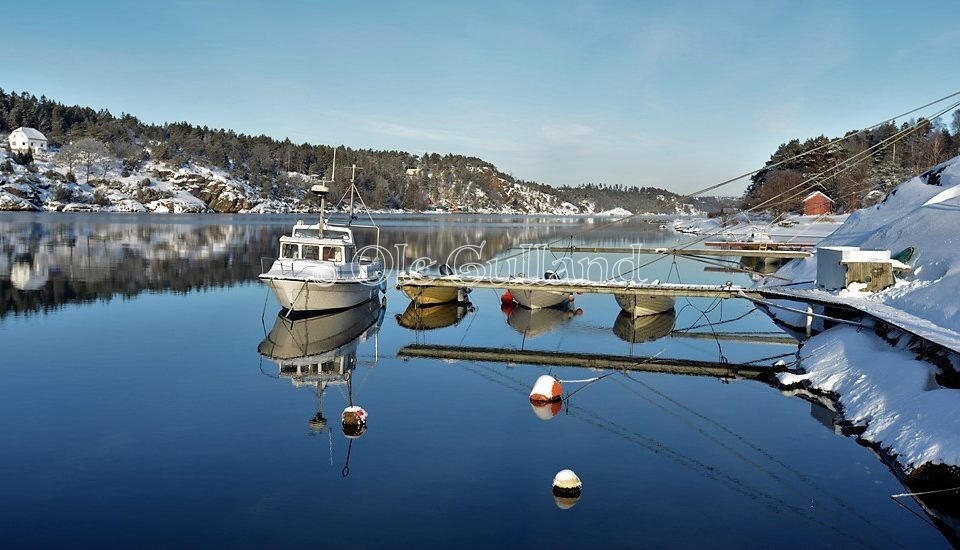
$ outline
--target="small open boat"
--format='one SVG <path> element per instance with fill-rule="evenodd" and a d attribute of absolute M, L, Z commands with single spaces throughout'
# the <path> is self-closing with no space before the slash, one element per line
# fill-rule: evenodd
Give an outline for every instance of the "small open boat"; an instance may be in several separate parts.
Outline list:
<path fill-rule="evenodd" d="M 411 271 L 397 278 L 403 281 L 403 285 L 398 284 L 397 288 L 403 291 L 405 295 L 418 305 L 432 305 L 467 301 L 467 295 L 470 289 L 463 287 L 445 287 L 416 284 L 417 277 L 421 275 L 417 272 Z M 440 275 L 444 277 L 455 275 L 453 270 L 448 264 L 441 264 L 439 268 Z"/>
<path fill-rule="evenodd" d="M 673 297 L 661 296 L 647 296 L 635 294 L 618 294 L 614 293 L 615 299 L 622 310 L 635 318 L 650 315 L 654 315 L 666 312 L 674 307 L 675 300 Z"/>
<path fill-rule="evenodd" d="M 512 289 L 508 288 L 508 291 L 516 303 L 528 309 L 536 309 L 561 307 L 570 303 L 574 300 L 573 293 L 549 290 L 531 289 Z M 544 279 L 555 280 L 561 278 L 554 271 L 547 271 L 544 275 Z"/>

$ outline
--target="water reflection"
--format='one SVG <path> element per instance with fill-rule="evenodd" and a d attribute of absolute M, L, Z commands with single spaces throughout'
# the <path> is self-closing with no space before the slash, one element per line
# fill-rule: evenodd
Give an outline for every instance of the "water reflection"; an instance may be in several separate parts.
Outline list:
<path fill-rule="evenodd" d="M 674 328 L 676 319 L 675 309 L 671 309 L 666 312 L 653 315 L 647 315 L 634 318 L 630 313 L 621 310 L 617 317 L 613 327 L 614 334 L 623 341 L 634 343 L 640 343 L 655 340 L 669 335 Z"/>
<path fill-rule="evenodd" d="M 346 310 L 310 316 L 288 318 L 286 310 L 279 313 L 271 330 L 259 345 L 258 350 L 261 355 L 277 364 L 279 376 L 288 379 L 297 387 L 310 387 L 315 389 L 318 399 L 317 412 L 310 420 L 310 429 L 322 432 L 328 423 L 323 413 L 322 400 L 326 388 L 331 385 L 346 385 L 348 395 L 352 396 L 351 376 L 358 363 L 357 354 L 358 346 L 376 333 L 382 322 L 384 309 L 378 298 Z M 348 435 L 360 435 L 352 432 Z"/>
<path fill-rule="evenodd" d="M 573 309 L 565 305 L 558 307 L 531 309 L 513 304 L 502 304 L 501 309 L 506 316 L 508 325 L 526 338 L 534 338 L 550 332 L 583 313 L 583 309 Z"/>
<path fill-rule="evenodd" d="M 0 213 L 0 315 L 53 309 L 67 303 L 106 300 L 118 295 L 132 296 L 144 291 L 167 291 L 182 292 L 254 281 L 262 270 L 261 257 L 276 257 L 276 241 L 295 217 L 287 216 L 166 216 L 127 214 L 60 214 Z M 383 230 L 381 244 L 389 253 L 387 269 L 407 268 L 417 258 L 431 258 L 446 262 L 463 245 L 482 245 L 480 257 L 472 252 L 458 261 L 485 261 L 510 248 L 529 243 L 547 242 L 559 232 L 569 232 L 590 221 L 585 219 L 455 216 L 409 216 L 377 219 Z M 372 232 L 357 231 L 358 245 L 372 244 Z"/>
<path fill-rule="evenodd" d="M 475 311 L 475 307 L 469 302 L 452 302 L 443 304 L 424 306 L 419 306 L 412 300 L 402 314 L 397 314 L 395 318 L 399 326 L 412 330 L 430 330 L 457 325 L 467 314 Z"/>

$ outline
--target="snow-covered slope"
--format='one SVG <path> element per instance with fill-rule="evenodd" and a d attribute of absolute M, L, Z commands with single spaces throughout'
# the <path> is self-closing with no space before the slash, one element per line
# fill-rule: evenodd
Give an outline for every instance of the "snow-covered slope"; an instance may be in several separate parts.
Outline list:
<path fill-rule="evenodd" d="M 881 204 L 852 213 L 845 223 L 821 242 L 820 246 L 857 246 L 868 249 L 885 249 L 896 253 L 908 247 L 916 247 L 916 253 L 911 262 L 913 273 L 902 277 L 895 286 L 874 294 L 863 294 L 862 298 L 878 301 L 940 325 L 957 329 L 960 325 L 960 248 L 960 196 L 951 190 L 960 186 L 960 156 L 900 185 Z M 816 257 L 790 263 L 778 272 L 777 276 L 799 281 L 814 280 L 816 275 Z"/>

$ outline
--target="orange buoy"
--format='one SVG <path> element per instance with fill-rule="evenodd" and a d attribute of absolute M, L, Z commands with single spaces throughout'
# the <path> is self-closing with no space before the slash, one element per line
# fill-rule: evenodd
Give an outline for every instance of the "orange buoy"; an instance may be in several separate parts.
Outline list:
<path fill-rule="evenodd" d="M 532 404 L 541 404 L 557 402 L 561 401 L 562 397 L 562 386 L 560 381 L 548 375 L 541 375 L 535 383 L 529 397 Z"/>
<path fill-rule="evenodd" d="M 506 290 L 501 296 L 501 302 L 504 303 L 513 303 L 514 299 L 512 295 L 509 290 Z"/>
<path fill-rule="evenodd" d="M 576 315 L 579 316 L 583 314 L 583 309 L 581 308 L 577 308 L 575 312 Z"/>

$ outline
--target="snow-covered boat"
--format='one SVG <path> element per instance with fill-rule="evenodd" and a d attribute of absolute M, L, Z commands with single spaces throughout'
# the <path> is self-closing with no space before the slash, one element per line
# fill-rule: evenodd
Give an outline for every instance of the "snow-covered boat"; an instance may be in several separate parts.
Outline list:
<path fill-rule="evenodd" d="M 636 318 L 648 315 L 653 315 L 663 313 L 673 308 L 675 301 L 674 297 L 661 296 L 657 295 L 651 296 L 647 296 L 635 294 L 616 294 L 615 292 L 614 296 L 621 309 Z"/>
<path fill-rule="evenodd" d="M 321 199 L 320 221 L 314 225 L 298 221 L 293 227 L 291 234 L 282 236 L 279 242 L 279 256 L 267 271 L 259 275 L 260 279 L 272 289 L 280 305 L 289 311 L 298 312 L 349 308 L 370 300 L 382 291 L 383 267 L 379 260 L 358 254 L 352 230 L 354 196 L 359 196 L 351 176 L 348 217 L 345 225 L 332 224 L 323 217 L 329 187 L 323 182 L 312 187 L 310 191 Z M 379 246 L 379 229 L 374 225 L 356 227 L 369 227 L 377 230 L 377 243 Z"/>

